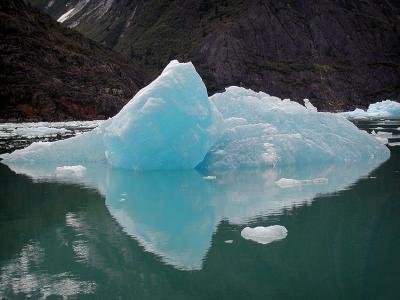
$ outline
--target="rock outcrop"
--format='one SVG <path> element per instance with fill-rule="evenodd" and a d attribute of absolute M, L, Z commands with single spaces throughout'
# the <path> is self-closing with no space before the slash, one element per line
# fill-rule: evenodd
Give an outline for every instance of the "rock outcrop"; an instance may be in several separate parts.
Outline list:
<path fill-rule="evenodd" d="M 172 59 L 176 58 L 182 61 L 192 61 L 205 81 L 210 93 L 222 90 L 231 84 L 264 91 L 276 96 L 298 100 L 309 98 L 319 109 L 332 110 L 349 109 L 366 106 L 370 103 L 385 99 L 400 100 L 400 6 L 398 1 L 389 0 L 381 1 L 374 0 L 354 1 L 325 0 L 321 1 L 303 0 L 278 1 L 240 0 L 184 0 L 161 1 L 109 0 L 30 0 L 32 4 L 44 10 L 67 26 L 74 28 L 95 40 L 111 47 L 145 66 L 153 77 Z"/>
<path fill-rule="evenodd" d="M 49 16 L 25 4 L 22 0 L 0 1 L 0 77 L 0 121 L 36 121 L 40 120 L 49 121 L 76 119 L 82 120 L 107 118 L 116 114 L 125 103 L 143 86 L 145 77 L 140 68 L 121 55 L 83 36 L 74 30 L 63 27 Z"/>

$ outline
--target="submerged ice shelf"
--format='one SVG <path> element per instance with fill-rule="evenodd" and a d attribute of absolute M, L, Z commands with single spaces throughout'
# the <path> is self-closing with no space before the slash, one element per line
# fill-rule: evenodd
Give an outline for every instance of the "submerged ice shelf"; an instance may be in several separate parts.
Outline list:
<path fill-rule="evenodd" d="M 129 103 L 114 117 L 102 123 L 92 131 L 63 141 L 40 143 L 35 143 L 24 149 L 2 155 L 3 162 L 7 164 L 30 164 L 38 162 L 54 162 L 60 165 L 82 165 L 93 162 L 106 162 L 113 167 L 137 170 L 152 170 L 197 169 L 208 170 L 276 167 L 284 165 L 336 162 L 358 162 L 373 159 L 381 162 L 390 156 L 388 148 L 341 116 L 336 114 L 318 112 L 309 101 L 305 100 L 306 107 L 287 99 L 282 100 L 262 92 L 258 92 L 238 87 L 228 87 L 225 92 L 216 94 L 208 98 L 205 85 L 192 64 L 172 61 L 157 79 L 137 93 Z"/>

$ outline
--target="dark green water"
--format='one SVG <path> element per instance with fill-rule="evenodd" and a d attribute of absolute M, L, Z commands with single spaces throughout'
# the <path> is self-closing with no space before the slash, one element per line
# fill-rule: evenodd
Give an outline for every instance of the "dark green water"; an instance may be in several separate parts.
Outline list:
<path fill-rule="evenodd" d="M 132 299 L 400 299 L 400 147 L 392 147 L 390 159 L 369 173 L 373 166 L 360 166 L 346 169 L 339 166 L 315 167 L 311 170 L 302 169 L 277 172 L 247 172 L 240 174 L 221 174 L 216 181 L 207 181 L 195 172 L 152 173 L 141 175 L 94 166 L 80 179 L 44 179 L 36 169 L 31 177 L 16 174 L 0 163 L 0 298 L 11 299 L 27 298 Z M 285 239 L 264 245 L 242 238 L 240 232 L 246 226 L 267 226 L 276 224 L 287 227 L 288 235 Z M 282 190 L 273 185 L 274 180 L 285 176 L 289 178 L 307 178 L 311 177 L 329 177 L 329 184 Z M 230 245 L 226 240 L 234 240 Z"/>

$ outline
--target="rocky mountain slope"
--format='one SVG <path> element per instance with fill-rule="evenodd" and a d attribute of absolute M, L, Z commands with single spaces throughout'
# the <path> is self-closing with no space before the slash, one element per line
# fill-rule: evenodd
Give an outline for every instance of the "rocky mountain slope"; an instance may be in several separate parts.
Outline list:
<path fill-rule="evenodd" d="M 239 85 L 266 92 L 280 97 L 300 100 L 307 97 L 318 107 L 326 110 L 347 109 L 366 106 L 370 103 L 387 98 L 400 100 L 400 2 L 392 0 L 367 0 L 359 1 L 337 0 L 333 1 L 291 0 L 286 1 L 260 0 L 151 0 L 147 1 L 127 0 L 30 0 L 33 5 L 47 12 L 66 26 L 74 28 L 95 40 L 109 46 L 145 66 L 153 77 L 174 57 L 182 61 L 192 60 L 197 67 L 211 93 L 230 85 Z"/>
<path fill-rule="evenodd" d="M 21 0 L 5 0 L 0 2 L 0 102 L 0 121 L 39 120 L 49 121 L 73 119 L 94 119 L 105 118 L 113 115 L 143 86 L 144 74 L 140 68 L 107 47 L 98 44 L 75 31 L 63 27 L 49 16 L 27 5 Z"/>

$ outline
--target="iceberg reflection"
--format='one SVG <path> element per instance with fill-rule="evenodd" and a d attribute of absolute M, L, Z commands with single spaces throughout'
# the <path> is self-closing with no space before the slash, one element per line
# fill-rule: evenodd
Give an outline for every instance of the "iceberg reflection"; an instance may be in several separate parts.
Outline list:
<path fill-rule="evenodd" d="M 78 184 L 91 189 L 95 189 L 105 197 L 106 204 L 110 212 L 128 235 L 133 237 L 148 251 L 157 255 L 167 264 L 183 270 L 198 270 L 202 268 L 203 260 L 210 246 L 212 237 L 219 223 L 224 219 L 235 224 L 243 224 L 259 216 L 266 217 L 279 214 L 284 210 L 312 202 L 317 195 L 333 193 L 345 189 L 356 182 L 360 177 L 366 176 L 382 162 L 371 160 L 361 164 L 335 164 L 294 166 L 278 169 L 230 171 L 208 174 L 202 174 L 194 170 L 186 171 L 159 171 L 138 173 L 129 170 L 113 169 L 105 164 L 87 164 L 85 173 L 74 176 L 74 172 L 63 175 L 56 171 L 59 165 L 23 164 L 14 164 L 8 165 L 15 173 L 28 175 L 35 181 L 51 181 Z M 315 184 L 307 184 L 284 188 L 275 183 L 282 178 L 290 178 L 305 182 L 314 182 L 309 179 L 322 178 L 327 179 Z M 207 180 L 208 176 L 215 176 L 215 180 Z"/>

